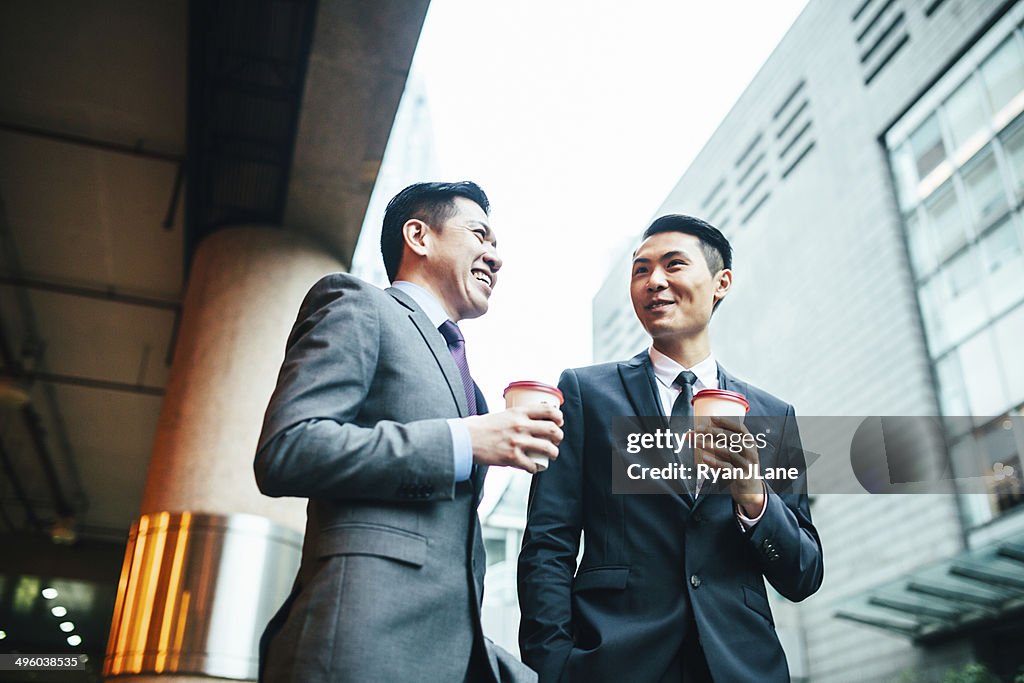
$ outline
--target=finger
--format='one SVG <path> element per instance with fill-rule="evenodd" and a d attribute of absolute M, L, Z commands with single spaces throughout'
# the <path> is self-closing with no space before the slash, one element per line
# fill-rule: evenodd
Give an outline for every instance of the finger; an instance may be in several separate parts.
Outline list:
<path fill-rule="evenodd" d="M 731 463 L 713 455 L 709 454 L 701 460 L 710 467 L 718 469 L 725 468 L 730 468 L 734 466 Z"/>
<path fill-rule="evenodd" d="M 520 444 L 520 450 L 529 455 L 541 455 L 553 460 L 557 458 L 558 454 L 558 448 L 546 439 L 531 437 L 526 437 Z"/>
<path fill-rule="evenodd" d="M 529 424 L 528 431 L 532 436 L 545 439 L 556 445 L 562 441 L 564 434 L 562 430 L 556 425 L 549 421 L 542 421 L 534 420 Z"/>
<path fill-rule="evenodd" d="M 716 425 L 724 428 L 732 432 L 741 432 L 744 426 L 733 417 L 725 416 L 711 416 L 711 421 Z"/>
<path fill-rule="evenodd" d="M 535 403 L 524 406 L 525 414 L 532 419 L 543 420 L 552 420 L 560 419 L 561 411 L 557 408 L 551 405 L 544 403 Z"/>
<path fill-rule="evenodd" d="M 557 408 L 552 408 L 553 414 L 553 418 L 549 418 L 554 422 L 560 427 L 564 425 L 564 418 L 563 414 L 561 410 Z"/>
<path fill-rule="evenodd" d="M 717 449 L 710 453 L 711 456 L 719 465 L 727 467 L 735 467 L 739 465 L 743 463 L 737 460 L 735 454 L 728 451 L 724 451 Z"/>
<path fill-rule="evenodd" d="M 545 405 L 546 411 L 546 415 L 542 418 L 554 423 L 560 427 L 564 424 L 564 421 L 562 413 L 560 409 L 556 407 L 548 405 Z"/>
<path fill-rule="evenodd" d="M 532 474 L 538 472 L 538 466 L 529 456 L 526 446 L 521 442 L 515 445 L 511 452 L 502 464 L 506 466 L 524 470 Z"/>

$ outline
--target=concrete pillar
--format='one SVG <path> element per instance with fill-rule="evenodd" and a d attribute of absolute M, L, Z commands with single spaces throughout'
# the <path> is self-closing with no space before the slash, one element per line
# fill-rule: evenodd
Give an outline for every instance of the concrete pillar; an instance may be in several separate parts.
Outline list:
<path fill-rule="evenodd" d="M 133 527 L 124 562 L 103 673 L 116 681 L 210 681 L 210 677 L 255 678 L 255 641 L 273 610 L 284 600 L 297 564 L 306 504 L 302 499 L 269 499 L 260 494 L 254 482 L 252 463 L 266 405 L 274 387 L 287 338 L 303 295 L 320 276 L 343 267 L 313 244 L 287 231 L 262 226 L 223 229 L 201 242 L 192 265 L 172 367 L 158 427 L 139 519 Z"/>

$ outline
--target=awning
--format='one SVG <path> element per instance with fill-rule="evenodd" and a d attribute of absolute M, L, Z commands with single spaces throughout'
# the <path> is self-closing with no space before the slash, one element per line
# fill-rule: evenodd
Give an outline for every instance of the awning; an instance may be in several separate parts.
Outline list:
<path fill-rule="evenodd" d="M 961 552 L 953 557 L 923 568 L 917 569 L 895 580 L 872 589 L 841 604 L 835 613 L 836 617 L 872 626 L 919 640 L 927 640 L 968 630 L 985 622 L 994 621 L 1024 608 L 1024 534 L 1019 534 L 989 546 Z"/>

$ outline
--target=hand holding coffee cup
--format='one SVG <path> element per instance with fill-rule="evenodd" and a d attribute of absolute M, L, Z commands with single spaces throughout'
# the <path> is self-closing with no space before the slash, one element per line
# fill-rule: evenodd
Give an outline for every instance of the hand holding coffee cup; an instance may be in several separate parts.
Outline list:
<path fill-rule="evenodd" d="M 564 401 L 564 397 L 559 389 L 550 385 L 534 381 L 516 381 L 509 384 L 503 393 L 507 409 L 539 404 L 546 404 L 558 410 Z M 536 465 L 538 473 L 548 468 L 549 458 L 540 454 L 529 454 L 530 458 Z"/>
<path fill-rule="evenodd" d="M 749 404 L 743 395 L 735 392 L 720 390 L 704 390 L 697 393 L 692 400 L 695 430 L 706 433 L 726 433 L 730 442 L 740 446 L 712 446 L 705 448 L 701 460 L 716 468 L 725 467 L 738 468 L 744 471 L 760 463 L 755 441 L 743 423 L 746 414 L 749 410 Z M 748 517 L 756 517 L 763 508 L 765 491 L 761 478 L 745 478 L 730 478 L 729 490 L 735 502 L 744 510 Z"/>
<path fill-rule="evenodd" d="M 563 421 L 561 412 L 556 406 L 545 403 L 528 403 L 520 407 L 461 418 L 461 422 L 469 433 L 473 454 L 473 462 L 482 465 L 518 468 L 534 474 L 539 468 L 531 456 L 541 454 L 553 459 L 558 457 L 558 445 L 564 437 L 561 428 Z"/>
<path fill-rule="evenodd" d="M 735 392 L 713 389 L 704 389 L 695 394 L 691 400 L 694 425 L 694 429 L 698 431 L 708 431 L 714 426 L 711 417 L 724 417 L 732 419 L 741 424 L 750 405 L 742 394 Z M 695 451 L 695 464 L 699 455 Z"/>

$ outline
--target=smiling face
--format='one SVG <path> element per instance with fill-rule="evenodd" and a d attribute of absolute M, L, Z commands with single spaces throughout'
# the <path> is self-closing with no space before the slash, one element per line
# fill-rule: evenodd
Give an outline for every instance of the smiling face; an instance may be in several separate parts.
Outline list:
<path fill-rule="evenodd" d="M 440 301 L 453 321 L 479 317 L 487 311 L 489 299 L 497 281 L 497 273 L 503 263 L 496 250 L 496 240 L 489 225 L 488 216 L 478 204 L 464 197 L 454 197 L 454 213 L 439 226 L 426 226 L 422 233 L 422 273 L 425 280 L 424 284 Z"/>
<path fill-rule="evenodd" d="M 669 231 L 653 235 L 644 241 L 637 250 L 633 259 L 630 292 L 635 313 L 659 350 L 666 352 L 696 343 L 707 345 L 707 329 L 715 303 L 727 295 L 732 279 L 731 270 L 725 269 L 711 273 L 699 237 L 681 232 Z M 677 358 L 678 353 L 668 353 Z"/>

